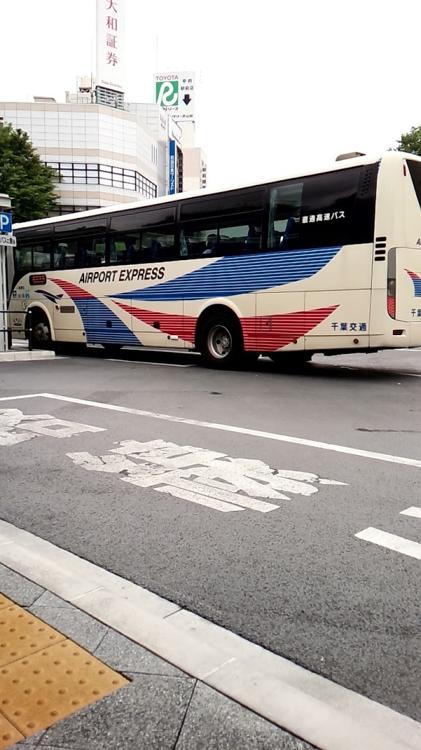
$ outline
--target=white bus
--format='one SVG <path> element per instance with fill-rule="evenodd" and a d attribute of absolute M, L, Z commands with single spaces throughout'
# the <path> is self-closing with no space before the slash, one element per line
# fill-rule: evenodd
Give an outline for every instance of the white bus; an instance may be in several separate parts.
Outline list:
<path fill-rule="evenodd" d="M 24 338 L 28 325 L 22 312 L 31 309 L 35 345 L 100 344 L 111 351 L 126 345 L 200 351 L 206 364 L 222 368 L 266 354 L 276 361 L 308 359 L 316 352 L 331 354 L 421 345 L 421 158 L 391 151 L 379 159 L 360 157 L 334 163 L 329 170 L 216 192 L 210 190 L 40 220 L 16 225 L 15 271 L 10 306 L 10 326 L 19 327 Z"/>

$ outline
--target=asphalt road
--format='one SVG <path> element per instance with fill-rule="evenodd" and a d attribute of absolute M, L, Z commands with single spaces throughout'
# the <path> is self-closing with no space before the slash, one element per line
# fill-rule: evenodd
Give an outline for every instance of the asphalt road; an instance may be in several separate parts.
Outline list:
<path fill-rule="evenodd" d="M 421 511 L 402 514 L 407 508 L 420 508 L 421 466 L 404 459 L 421 459 L 421 351 L 404 351 L 330 358 L 320 357 L 297 373 L 281 373 L 266 359 L 249 372 L 215 372 L 200 368 L 194 355 L 124 352 L 117 361 L 108 360 L 97 350 L 88 357 L 71 357 L 48 361 L 0 364 L 1 398 L 45 392 L 65 396 L 68 401 L 42 397 L 0 402 L 0 421 L 8 419 L 8 432 L 0 434 L 0 517 L 144 586 L 312 670 L 421 721 L 421 629 L 419 589 L 421 558 Z M 373 527 L 383 533 L 381 545 L 355 535 Z M 46 415 L 72 423 L 25 419 L 15 409 L 26 415 Z M 409 540 L 405 553 L 392 549 L 397 537 Z M 101 404 L 125 409 L 101 408 Z"/>

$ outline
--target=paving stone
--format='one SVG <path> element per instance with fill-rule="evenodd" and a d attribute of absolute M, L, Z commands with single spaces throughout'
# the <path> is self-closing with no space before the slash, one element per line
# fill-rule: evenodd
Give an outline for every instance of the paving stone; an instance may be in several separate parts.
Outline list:
<path fill-rule="evenodd" d="M 72 750 L 137 750 L 144 748 L 150 750 L 173 750 L 194 686 L 194 680 L 189 678 L 179 679 L 161 676 L 141 675 L 133 675 L 133 682 L 128 686 L 73 715 L 47 730 L 38 748 L 68 748 Z"/>
<path fill-rule="evenodd" d="M 106 626 L 100 623 L 88 615 L 73 607 L 69 608 L 47 607 L 35 605 L 29 609 L 34 614 L 39 617 L 47 623 L 91 652 L 95 650 L 108 630 Z"/>
<path fill-rule="evenodd" d="M 5 595 L 21 606 L 27 607 L 34 604 L 44 592 L 43 588 L 33 583 L 19 574 L 16 573 L 0 563 L 0 591 Z"/>
<path fill-rule="evenodd" d="M 50 591 L 44 591 L 40 598 L 36 601 L 36 606 L 43 607 L 59 608 L 74 609 L 73 605 L 66 601 L 49 592 Z"/>
<path fill-rule="evenodd" d="M 178 750 L 313 750 L 312 746 L 296 738 L 269 722 L 212 689 L 202 683 L 197 683 L 176 748 Z"/>
<path fill-rule="evenodd" d="M 16 750 L 20 750 L 20 748 L 34 748 L 38 747 L 39 742 L 44 734 L 44 731 L 35 734 L 16 744 L 15 746 Z"/>
<path fill-rule="evenodd" d="M 96 657 L 117 671 L 122 672 L 141 673 L 163 675 L 177 677 L 186 677 L 185 673 L 161 659 L 134 642 L 120 634 L 114 631 L 110 630 L 106 635 L 95 652 Z"/>

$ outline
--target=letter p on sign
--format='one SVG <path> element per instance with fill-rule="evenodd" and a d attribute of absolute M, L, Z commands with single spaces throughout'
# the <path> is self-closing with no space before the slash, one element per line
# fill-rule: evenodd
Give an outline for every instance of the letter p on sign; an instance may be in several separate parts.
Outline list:
<path fill-rule="evenodd" d="M 12 231 L 12 215 L 13 214 L 9 213 L 0 212 L 0 232 L 5 233 L 11 233 Z"/>

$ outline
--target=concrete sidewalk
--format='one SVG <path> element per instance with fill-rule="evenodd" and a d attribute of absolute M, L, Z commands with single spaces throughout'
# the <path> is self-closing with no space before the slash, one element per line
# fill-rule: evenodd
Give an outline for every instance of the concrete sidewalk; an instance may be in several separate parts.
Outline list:
<path fill-rule="evenodd" d="M 4 566 L 0 564 L 0 592 L 80 646 L 106 665 L 130 680 L 127 685 L 60 721 L 51 725 L 41 732 L 13 746 L 55 750 L 69 748 L 76 750 L 144 750 L 176 750 L 241 750 L 255 749 L 280 750 L 311 750 L 311 745 L 296 738 L 164 661 L 142 647 L 73 606 Z M 0 733 L 0 748 L 10 747 L 10 740 L 3 740 Z M 1 713 L 2 675 L 0 670 L 0 719 Z"/>
<path fill-rule="evenodd" d="M 27 349 L 0 351 L 0 363 L 5 362 L 15 362 L 37 360 L 41 360 L 54 359 L 56 355 L 54 351 L 44 350 L 34 350 L 30 351 Z"/>

